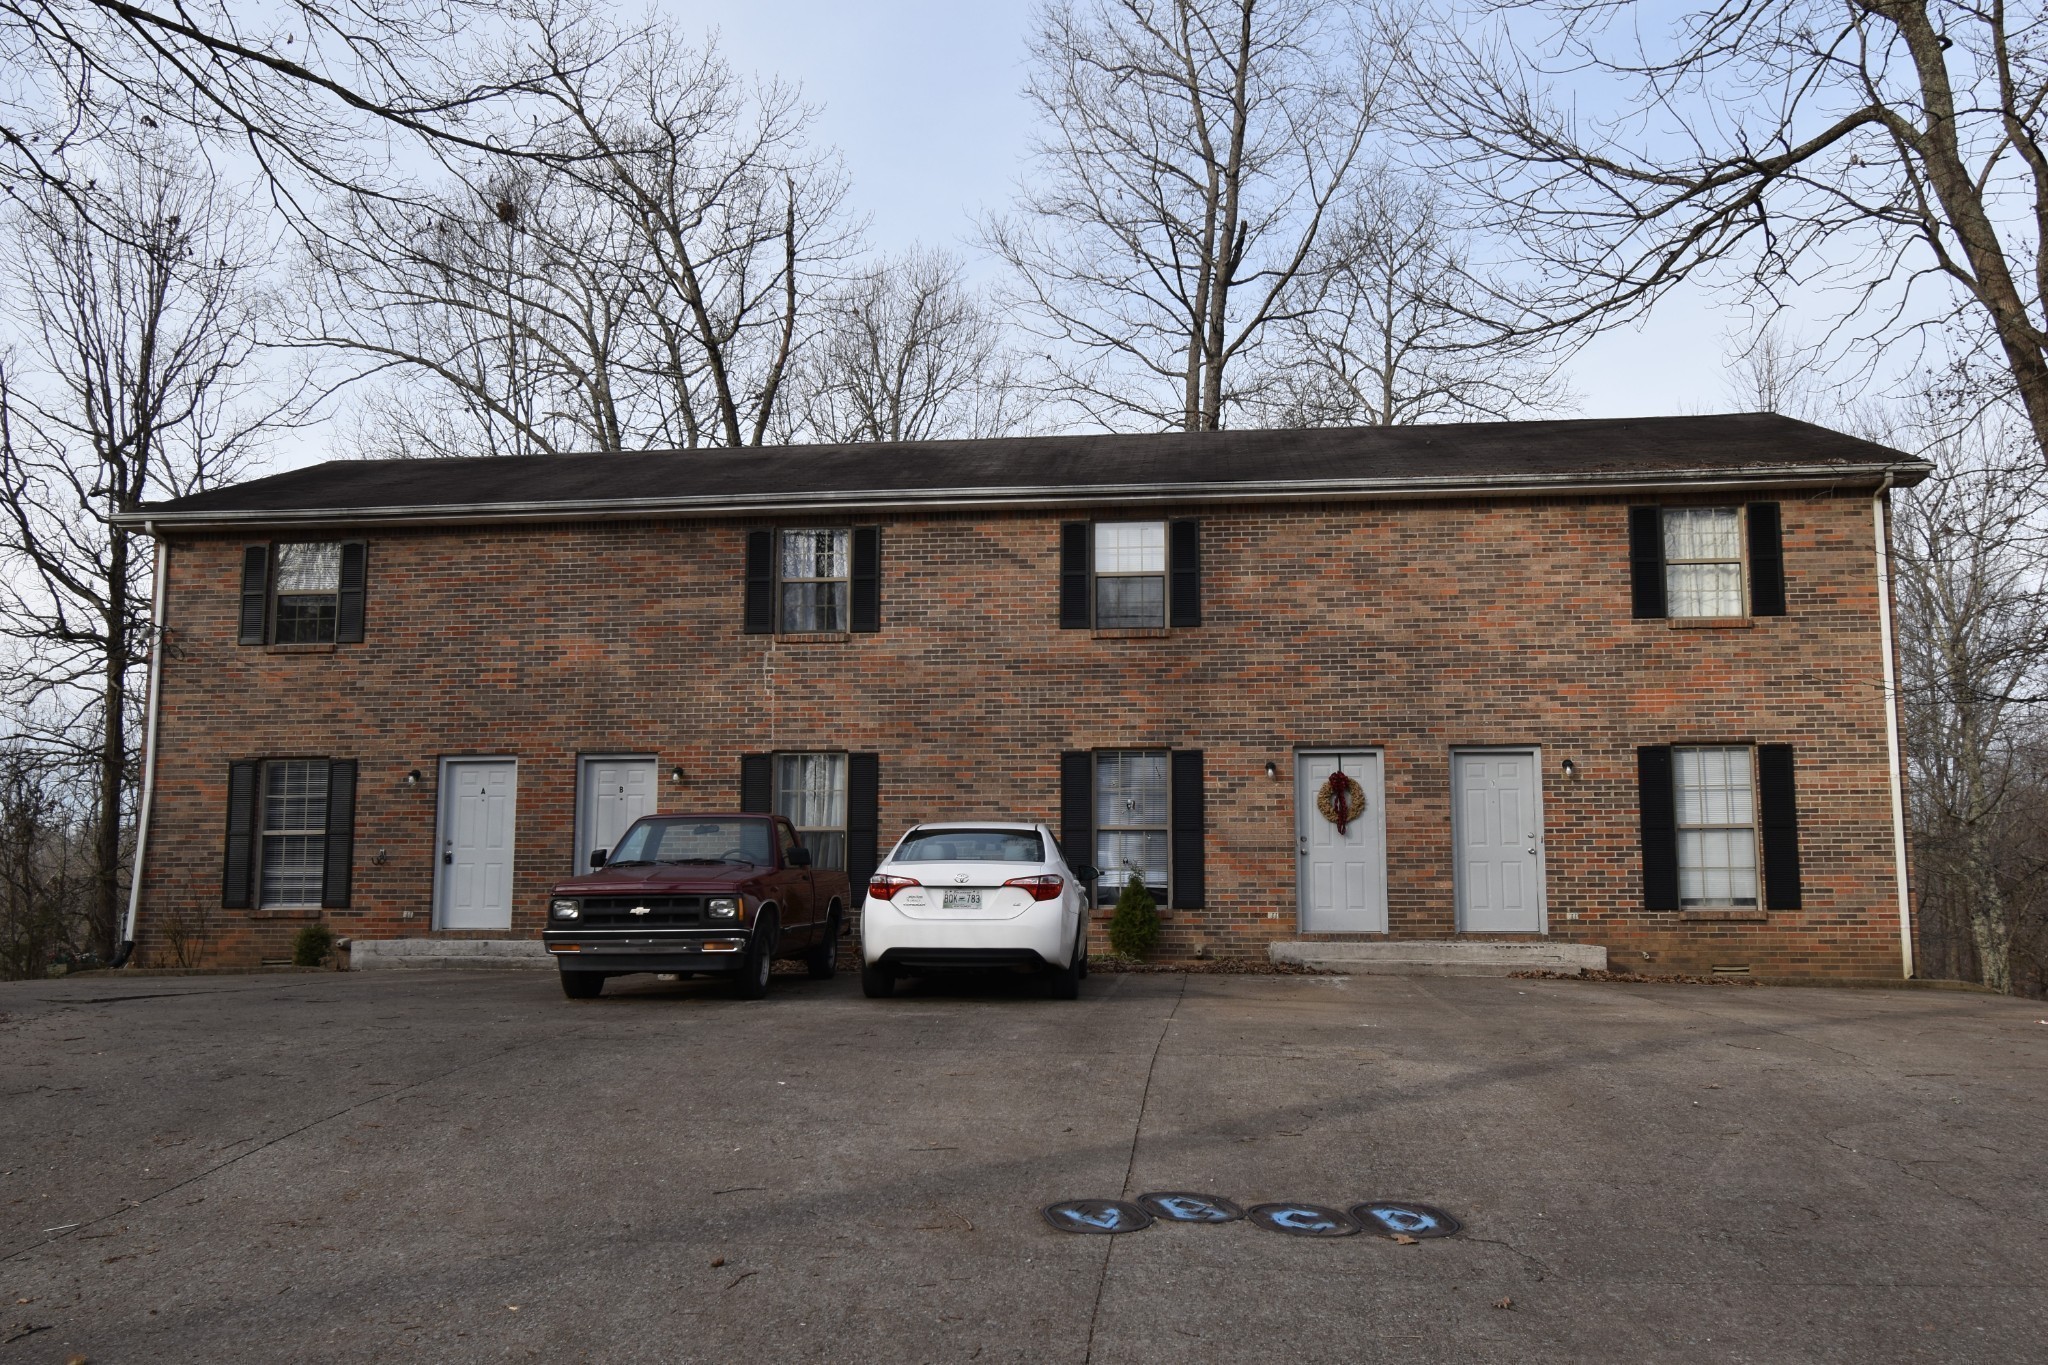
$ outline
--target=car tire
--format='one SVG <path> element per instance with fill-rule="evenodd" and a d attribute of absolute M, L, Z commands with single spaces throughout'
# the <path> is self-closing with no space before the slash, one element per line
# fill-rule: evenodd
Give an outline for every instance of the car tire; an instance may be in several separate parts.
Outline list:
<path fill-rule="evenodd" d="M 601 994 L 606 978 L 603 973 L 582 971 L 560 971 L 559 976 L 564 995 L 569 999 L 584 1000 L 597 998 Z"/>
<path fill-rule="evenodd" d="M 841 914 L 836 908 L 829 915 L 827 925 L 819 942 L 813 946 L 806 956 L 806 964 L 809 977 L 814 980 L 829 980 L 835 976 L 841 930 Z"/>
<path fill-rule="evenodd" d="M 861 971 L 861 981 L 864 996 L 871 999 L 888 999 L 895 993 L 896 975 L 893 970 L 881 964 L 864 962 Z"/>
<path fill-rule="evenodd" d="M 1076 955 L 1079 961 L 1078 976 L 1084 980 L 1089 974 L 1088 924 L 1084 915 L 1077 933 Z"/>
<path fill-rule="evenodd" d="M 1049 987 L 1051 998 L 1059 1000 L 1076 1000 L 1080 992 L 1080 983 L 1085 964 L 1085 958 L 1081 944 L 1077 943 L 1067 965 L 1051 970 Z"/>
<path fill-rule="evenodd" d="M 737 986 L 740 999 L 757 1000 L 766 996 L 773 967 L 777 922 L 772 914 L 757 923 L 747 956 L 740 969 Z"/>

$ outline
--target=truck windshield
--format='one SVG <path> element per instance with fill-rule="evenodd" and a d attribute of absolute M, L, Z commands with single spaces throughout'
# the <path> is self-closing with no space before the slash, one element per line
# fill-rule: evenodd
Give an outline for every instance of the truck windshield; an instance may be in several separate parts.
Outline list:
<path fill-rule="evenodd" d="M 918 829 L 906 837 L 893 856 L 895 862 L 948 862 L 959 861 L 1041 863 L 1045 861 L 1043 841 L 1035 831 L 991 829 L 954 829 Z"/>
<path fill-rule="evenodd" d="M 770 824 L 764 820 L 726 819 L 722 820 L 650 819 L 633 824 L 610 854 L 607 864 L 741 861 L 764 866 L 771 863 Z"/>

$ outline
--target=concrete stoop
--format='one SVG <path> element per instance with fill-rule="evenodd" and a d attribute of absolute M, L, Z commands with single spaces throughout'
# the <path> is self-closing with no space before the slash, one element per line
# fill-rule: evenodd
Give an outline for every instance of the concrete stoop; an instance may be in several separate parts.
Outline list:
<path fill-rule="evenodd" d="M 1419 940 L 1375 940 L 1322 942 L 1290 941 L 1269 944 L 1269 959 L 1276 964 L 1297 965 L 1332 972 L 1426 976 L 1505 976 L 1517 971 L 1551 971 L 1572 974 L 1607 970 L 1607 950 L 1602 946 L 1563 942 L 1514 942 Z"/>
<path fill-rule="evenodd" d="M 500 939 L 466 940 L 423 938 L 353 939 L 349 946 L 350 968 L 356 970 L 432 969 L 553 969 L 552 959 L 538 939 Z"/>

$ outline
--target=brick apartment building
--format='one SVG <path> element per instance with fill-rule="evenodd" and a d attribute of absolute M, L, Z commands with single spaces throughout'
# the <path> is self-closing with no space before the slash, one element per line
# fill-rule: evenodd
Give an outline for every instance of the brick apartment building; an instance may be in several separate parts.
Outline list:
<path fill-rule="evenodd" d="M 1926 462 L 1787 418 L 1740 416 L 1276 432 L 1060 437 L 908 445 L 326 464 L 142 509 L 125 518 L 160 544 L 163 633 L 136 937 L 141 960 L 247 964 L 287 957 L 294 932 L 319 917 L 348 937 L 538 937 L 549 888 L 646 810 L 777 808 L 857 880 L 915 819 L 1043 818 L 1079 863 L 1143 872 L 1164 906 L 1166 956 L 1263 954 L 1274 941 L 1333 938 L 1560 940 L 1607 946 L 1618 968 L 1854 976 L 1909 973 L 1896 717 L 1889 705 L 1886 491 L 1925 478 Z M 1325 812 L 1339 768 L 1365 797 L 1341 832 Z"/>

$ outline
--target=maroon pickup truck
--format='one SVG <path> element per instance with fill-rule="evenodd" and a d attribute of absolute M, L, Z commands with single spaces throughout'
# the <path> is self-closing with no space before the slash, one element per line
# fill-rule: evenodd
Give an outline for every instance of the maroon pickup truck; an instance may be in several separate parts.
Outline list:
<path fill-rule="evenodd" d="M 745 999 L 765 995 L 774 959 L 800 958 L 816 980 L 834 975 L 839 938 L 852 902 L 845 872 L 816 868 L 791 823 L 782 817 L 755 814 L 651 815 L 634 823 L 611 850 L 592 854 L 593 872 L 554 886 L 543 941 L 558 964 L 564 994 L 577 1000 L 597 997 L 607 977 L 636 972 L 732 975 Z"/>

